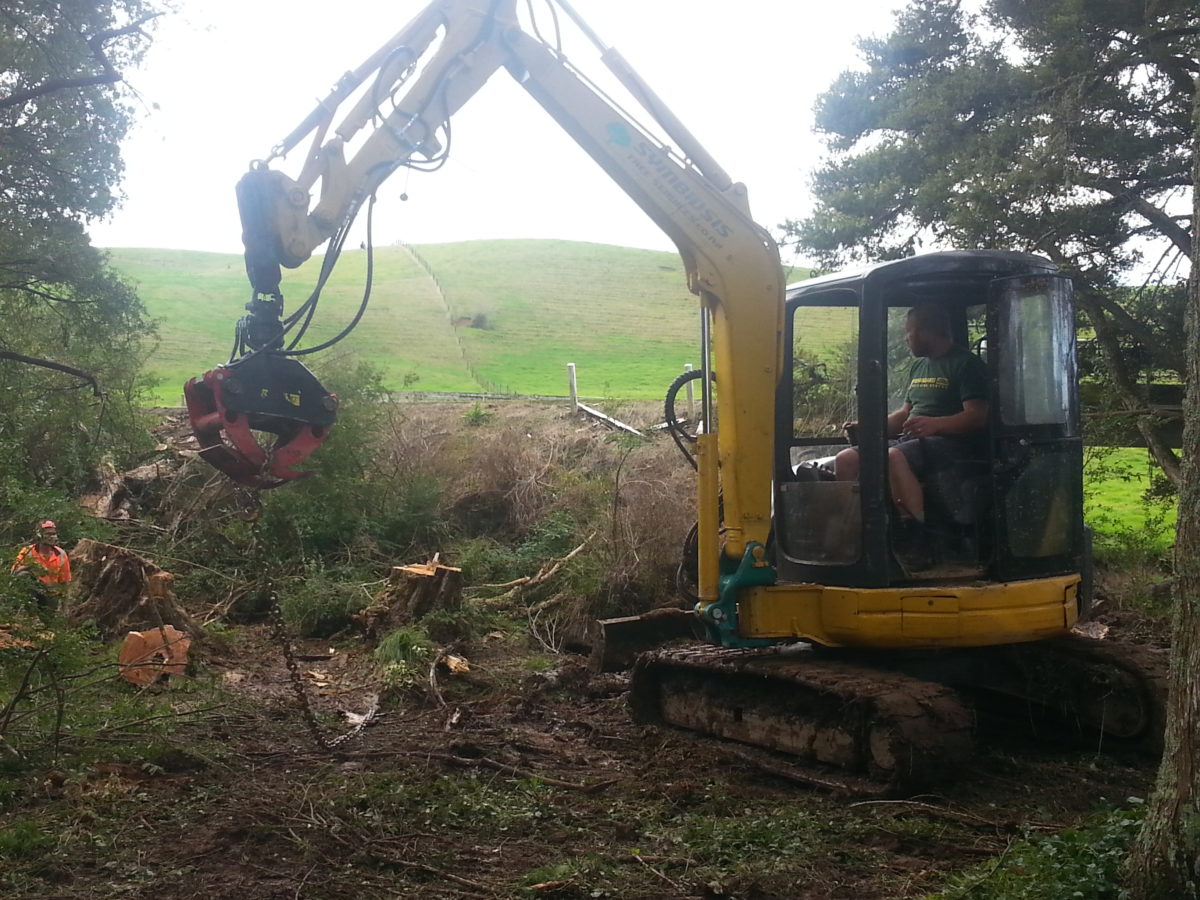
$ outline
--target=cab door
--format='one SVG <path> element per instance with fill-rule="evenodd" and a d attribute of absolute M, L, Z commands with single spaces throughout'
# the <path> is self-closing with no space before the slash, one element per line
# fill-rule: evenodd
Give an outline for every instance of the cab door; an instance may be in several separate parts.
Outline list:
<path fill-rule="evenodd" d="M 993 506 L 996 546 L 994 578 L 1002 581 L 1077 571 L 1083 551 L 1082 478 L 1083 451 L 1079 420 L 1073 293 L 1070 279 L 1060 275 L 1037 274 L 998 279 L 989 287 L 989 365 L 995 400 L 991 414 L 994 441 Z"/>

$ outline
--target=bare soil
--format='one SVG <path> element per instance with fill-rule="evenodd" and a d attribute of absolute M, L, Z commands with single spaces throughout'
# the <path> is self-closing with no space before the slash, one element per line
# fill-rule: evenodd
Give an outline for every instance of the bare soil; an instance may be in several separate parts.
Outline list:
<path fill-rule="evenodd" d="M 894 802 L 834 797 L 783 781 L 710 741 L 631 723 L 620 676 L 589 676 L 582 657 L 547 658 L 518 633 L 495 632 L 458 649 L 471 671 L 454 675 L 441 668 L 384 697 L 376 722 L 356 732 L 344 715 L 370 711 L 380 690 L 376 668 L 361 646 L 301 642 L 294 651 L 305 700 L 298 697 L 281 648 L 266 625 L 245 628 L 197 661 L 195 679 L 167 685 L 182 716 L 175 737 L 177 752 L 149 766 L 99 766 L 80 784 L 47 784 L 43 804 L 76 804 L 81 814 L 71 827 L 97 830 L 93 843 L 74 841 L 70 857 L 44 857 L 17 897 L 248 898 L 522 897 L 741 898 L 892 898 L 921 896 L 934 891 L 947 875 L 998 855 L 1023 835 L 1068 827 L 1103 803 L 1146 794 L 1153 772 L 1149 765 L 1023 744 L 993 744 L 944 793 Z M 305 723 L 304 703 L 317 714 L 318 734 Z"/>
<path fill-rule="evenodd" d="M 139 763 L 96 764 L 84 773 L 49 773 L 38 796 L 19 810 L 0 813 L 0 832 L 17 816 L 59 823 L 56 849 L 10 864 L 8 897 L 68 900 L 108 897 L 154 900 L 373 900 L 377 898 L 907 898 L 935 893 L 948 876 L 1001 855 L 1023 836 L 1068 828 L 1105 805 L 1147 795 L 1155 770 L 1150 763 L 993 737 L 953 783 L 938 794 L 894 800 L 839 797 L 797 785 L 714 741 L 633 723 L 621 675 L 591 676 L 583 656 L 550 653 L 517 622 L 454 646 L 470 671 L 420 668 L 386 685 L 370 645 L 361 639 L 291 642 L 295 673 L 289 671 L 283 645 L 267 623 L 231 629 L 194 645 L 190 677 L 150 688 L 166 693 L 177 716 L 169 752 Z M 564 445 L 580 427 L 555 413 Z M 379 715 L 363 728 L 354 723 L 373 710 Z"/>

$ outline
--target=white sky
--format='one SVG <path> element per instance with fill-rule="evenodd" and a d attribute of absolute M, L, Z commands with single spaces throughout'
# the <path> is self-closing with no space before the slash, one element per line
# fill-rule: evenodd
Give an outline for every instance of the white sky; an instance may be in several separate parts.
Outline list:
<path fill-rule="evenodd" d="M 125 144 L 127 202 L 112 220 L 91 228 L 95 245 L 242 252 L 233 187 L 252 159 L 261 158 L 302 120 L 342 73 L 357 66 L 424 6 L 424 0 L 350 0 L 318 5 L 286 0 L 182 0 L 182 11 L 161 25 L 147 61 L 127 78 L 146 106 L 144 120 Z M 574 6 L 605 43 L 617 48 L 733 178 L 747 184 L 754 219 L 769 229 L 806 211 L 808 175 L 819 159 L 820 144 L 811 131 L 813 101 L 841 71 L 856 66 L 855 37 L 888 32 L 900 0 L 712 0 L 574 0 Z M 491 238 L 559 238 L 665 250 L 675 249 L 669 240 L 503 70 L 453 118 L 453 141 L 449 163 L 433 174 L 399 171 L 381 188 L 375 216 L 375 243 L 431 243 Z M 597 52 L 564 20 L 567 53 L 578 68 L 608 86 Z M 295 177 L 305 143 L 275 165 Z M 549 22 L 543 0 L 533 0 L 545 35 Z M 640 122 L 649 119 L 630 103 Z"/>

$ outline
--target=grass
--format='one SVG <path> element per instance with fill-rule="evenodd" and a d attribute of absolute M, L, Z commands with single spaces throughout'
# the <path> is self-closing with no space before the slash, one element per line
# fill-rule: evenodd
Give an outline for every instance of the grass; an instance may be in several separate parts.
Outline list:
<path fill-rule="evenodd" d="M 698 302 L 687 290 L 681 260 L 671 253 L 567 241 L 511 240 L 376 248 L 371 300 L 361 323 L 339 348 L 381 368 L 387 388 L 443 392 L 504 392 L 566 396 L 568 363 L 576 363 L 582 396 L 657 399 L 685 363 L 697 364 Z M 154 400 L 165 405 L 180 405 L 182 382 L 227 359 L 233 340 L 233 328 L 250 296 L 240 255 L 116 248 L 110 252 L 114 267 L 137 286 L 143 302 L 159 326 L 159 343 L 146 362 L 155 384 Z M 346 251 L 323 293 L 316 321 L 304 342 L 310 346 L 339 332 L 357 311 L 365 284 L 366 252 Z M 309 294 L 321 261 L 315 258 L 296 271 L 286 271 L 282 288 L 289 309 L 295 309 Z"/>
<path fill-rule="evenodd" d="M 1173 544 L 1177 511 L 1174 501 L 1147 501 L 1146 492 L 1151 486 L 1151 470 L 1145 450 L 1134 448 L 1100 448 L 1089 452 L 1085 465 L 1085 521 L 1092 525 L 1100 543 L 1109 538 L 1134 539 L 1149 552 L 1164 552 Z"/>

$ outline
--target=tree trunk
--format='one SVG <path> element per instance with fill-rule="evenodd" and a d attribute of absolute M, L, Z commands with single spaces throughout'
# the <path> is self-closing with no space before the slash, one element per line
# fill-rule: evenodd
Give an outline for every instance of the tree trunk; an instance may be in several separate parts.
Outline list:
<path fill-rule="evenodd" d="M 1147 807 L 1145 823 L 1135 843 L 1129 863 L 1128 880 L 1134 899 L 1200 898 L 1200 688 L 1200 552 L 1200 240 L 1193 240 L 1186 327 L 1187 373 L 1184 406 L 1183 459 L 1175 555 L 1176 595 L 1172 627 L 1173 637 L 1165 749 L 1154 793 Z M 1200 219 L 1200 120 L 1200 81 L 1195 82 L 1193 94 L 1193 236 Z"/>

